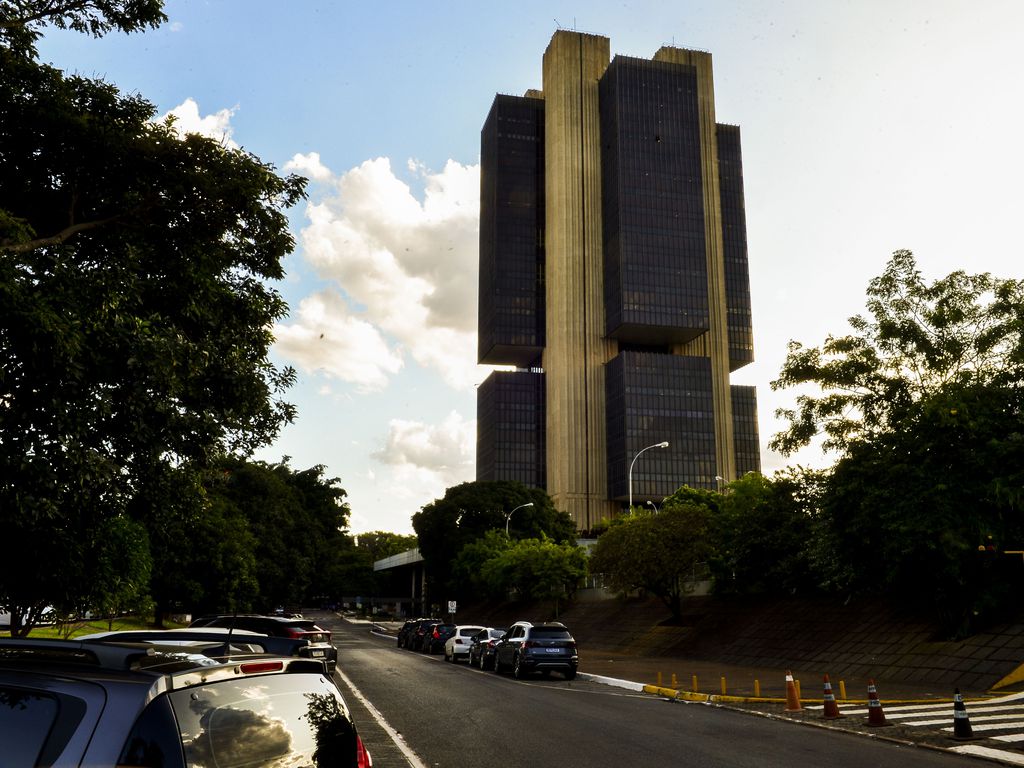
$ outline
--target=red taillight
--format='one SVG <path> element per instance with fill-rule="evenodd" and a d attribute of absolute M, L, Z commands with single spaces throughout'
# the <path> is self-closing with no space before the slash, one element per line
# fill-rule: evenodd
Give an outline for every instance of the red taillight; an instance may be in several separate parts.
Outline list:
<path fill-rule="evenodd" d="M 522 643 L 522 648 L 525 649 L 533 647 L 536 647 L 537 644 L 535 642 L 527 640 Z"/>
<path fill-rule="evenodd" d="M 488 647 L 493 648 L 495 644 L 495 640 L 492 639 L 487 642 Z"/>
<path fill-rule="evenodd" d="M 240 664 L 240 670 L 242 674 L 255 674 L 274 671 L 281 671 L 284 667 L 283 662 L 279 661 L 271 662 L 249 662 Z"/>
<path fill-rule="evenodd" d="M 284 629 L 287 633 L 287 636 L 291 638 L 301 638 L 304 633 L 302 630 L 292 627 L 288 627 Z"/>
<path fill-rule="evenodd" d="M 454 644 L 459 645 L 463 645 L 464 641 L 460 638 L 456 638 L 454 642 Z"/>
<path fill-rule="evenodd" d="M 438 630 L 435 628 L 433 631 L 433 635 L 432 635 L 434 639 L 439 639 L 440 636 Z"/>
<path fill-rule="evenodd" d="M 372 768 L 372 758 L 370 754 L 363 744 L 360 737 L 357 734 L 357 768 Z"/>

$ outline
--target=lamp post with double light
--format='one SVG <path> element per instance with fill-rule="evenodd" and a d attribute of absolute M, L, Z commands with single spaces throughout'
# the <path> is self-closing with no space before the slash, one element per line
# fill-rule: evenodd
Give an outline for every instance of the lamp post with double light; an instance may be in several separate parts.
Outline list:
<path fill-rule="evenodd" d="M 640 450 L 634 457 L 629 468 L 628 478 L 629 490 L 629 507 L 632 511 L 633 503 L 633 495 L 632 474 L 634 465 L 641 454 L 653 448 L 666 448 L 670 446 L 667 440 L 659 443 L 648 446 Z"/>

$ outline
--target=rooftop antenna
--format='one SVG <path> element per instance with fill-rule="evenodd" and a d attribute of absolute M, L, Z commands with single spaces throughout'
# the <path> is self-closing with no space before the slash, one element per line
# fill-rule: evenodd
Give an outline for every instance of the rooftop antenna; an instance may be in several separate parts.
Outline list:
<path fill-rule="evenodd" d="M 558 29 L 562 29 L 562 25 L 558 22 L 557 18 L 556 18 L 552 20 L 554 20 Z"/>

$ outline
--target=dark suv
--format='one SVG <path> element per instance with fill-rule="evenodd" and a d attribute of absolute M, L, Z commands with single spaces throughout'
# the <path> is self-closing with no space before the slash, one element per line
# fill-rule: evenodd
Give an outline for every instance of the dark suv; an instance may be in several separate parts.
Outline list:
<path fill-rule="evenodd" d="M 564 624 L 556 622 L 532 625 L 526 622 L 518 622 L 511 626 L 503 638 L 494 647 L 494 670 L 499 673 L 511 670 L 516 678 L 520 679 L 533 672 L 548 674 L 552 670 L 561 672 L 567 680 L 575 679 L 578 667 L 578 653 L 575 641 Z"/>
<path fill-rule="evenodd" d="M 372 763 L 351 721 L 346 703 L 322 661 L 259 652 L 292 641 L 251 635 L 228 640 L 223 632 L 134 632 L 129 642 L 112 632 L 93 639 L 68 641 L 0 638 L 0 737 L 4 765 L 169 768 L 216 765 L 307 765 L 369 768 Z"/>
<path fill-rule="evenodd" d="M 330 671 L 334 671 L 337 661 L 337 650 L 331 642 L 331 633 L 323 629 L 310 619 L 250 614 L 201 616 L 190 624 L 190 628 L 209 627 L 216 627 L 240 629 L 276 637 L 284 637 L 305 641 L 307 648 L 299 653 L 304 656 L 325 661 Z"/>

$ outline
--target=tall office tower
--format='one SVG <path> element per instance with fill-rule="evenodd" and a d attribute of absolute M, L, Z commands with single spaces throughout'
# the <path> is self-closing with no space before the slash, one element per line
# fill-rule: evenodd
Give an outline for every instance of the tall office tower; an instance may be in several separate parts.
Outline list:
<path fill-rule="evenodd" d="M 751 320 L 739 128 L 716 123 L 710 54 L 665 46 L 650 60 L 610 55 L 608 38 L 558 30 L 543 57 L 543 91 L 529 90 L 524 97 L 498 95 L 482 128 L 480 253 L 479 362 L 516 367 L 492 373 L 478 390 L 477 480 L 514 480 L 546 489 L 557 507 L 570 513 L 582 531 L 634 504 L 660 501 L 683 485 L 712 489 L 760 466 L 755 388 L 730 385 L 730 373 L 753 360 Z"/>

